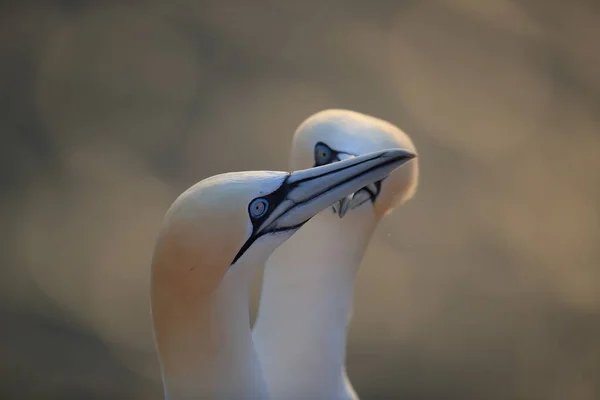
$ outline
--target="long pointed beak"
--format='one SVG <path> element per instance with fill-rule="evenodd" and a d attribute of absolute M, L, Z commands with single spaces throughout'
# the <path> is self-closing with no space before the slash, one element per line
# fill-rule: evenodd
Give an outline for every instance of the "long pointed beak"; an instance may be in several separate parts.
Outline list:
<path fill-rule="evenodd" d="M 265 231 L 277 231 L 297 228 L 321 211 L 343 198 L 374 182 L 382 179 L 394 170 L 415 157 L 416 154 L 404 149 L 391 149 L 371 153 L 322 166 L 294 172 L 290 174 L 285 183 L 287 187 L 286 197 L 263 223 L 257 233 Z"/>

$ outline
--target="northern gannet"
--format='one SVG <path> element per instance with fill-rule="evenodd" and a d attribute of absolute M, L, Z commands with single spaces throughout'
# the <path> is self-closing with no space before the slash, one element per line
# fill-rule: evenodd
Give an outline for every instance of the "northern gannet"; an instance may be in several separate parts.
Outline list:
<path fill-rule="evenodd" d="M 313 216 L 339 199 L 385 176 L 413 155 L 405 150 L 394 149 L 376 152 L 339 163 L 290 173 L 280 172 L 242 172 L 223 174 L 206 179 L 191 187 L 177 198 L 165 215 L 154 249 L 151 276 L 151 302 L 154 336 L 161 368 L 166 399 L 173 400 L 199 398 L 234 399 L 264 399 L 269 397 L 256 355 L 251 335 L 249 311 L 249 291 L 255 273 L 273 251 Z"/>
<path fill-rule="evenodd" d="M 253 331 L 254 341 L 264 375 L 273 398 L 286 400 L 303 399 L 333 400 L 358 398 L 347 377 L 345 366 L 345 356 L 347 327 L 351 318 L 355 277 L 369 241 L 378 221 L 395 207 L 410 199 L 415 193 L 418 177 L 418 163 L 414 160 L 383 179 L 366 186 L 327 209 L 321 212 L 299 230 L 296 235 L 276 250 L 266 262 L 257 319 Z M 326 110 L 313 115 L 300 125 L 293 138 L 291 164 L 293 168 L 327 165 L 386 148 L 404 148 L 416 154 L 414 145 L 408 136 L 395 126 L 383 120 L 347 110 Z"/>

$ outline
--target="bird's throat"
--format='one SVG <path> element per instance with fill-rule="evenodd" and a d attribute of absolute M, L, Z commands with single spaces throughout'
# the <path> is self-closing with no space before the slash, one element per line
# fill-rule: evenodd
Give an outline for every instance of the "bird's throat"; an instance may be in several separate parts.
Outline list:
<path fill-rule="evenodd" d="M 249 311 L 249 292 L 253 276 L 259 265 L 246 265 L 242 263 L 226 273 L 216 290 L 191 298 L 182 298 L 173 293 L 161 297 L 154 289 L 153 298 L 153 315 L 156 340 L 160 359 L 166 398 L 173 400 L 178 399 L 213 398 L 237 398 L 242 394 L 250 394 L 253 398 L 262 399 L 266 398 L 266 390 L 252 341 Z M 194 277 L 190 275 L 187 282 L 181 281 L 177 286 L 182 287 L 193 282 Z"/>
<path fill-rule="evenodd" d="M 344 370 L 347 329 L 352 312 L 355 278 L 365 250 L 375 225 L 369 215 L 351 212 L 341 219 L 328 208 L 307 223 L 304 227 L 272 254 L 265 267 L 258 318 L 254 328 L 253 336 L 263 371 L 273 398 L 293 398 L 292 394 L 299 392 L 320 398 L 341 398 L 337 394 L 344 383 Z M 307 393 L 307 388 L 315 388 L 311 393 Z"/>

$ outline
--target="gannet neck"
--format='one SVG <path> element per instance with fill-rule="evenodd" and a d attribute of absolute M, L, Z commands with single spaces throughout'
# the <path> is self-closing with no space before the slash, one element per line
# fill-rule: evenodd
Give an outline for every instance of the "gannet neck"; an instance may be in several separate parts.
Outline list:
<path fill-rule="evenodd" d="M 185 261 L 185 268 L 153 268 L 152 297 L 153 319 L 166 399 L 175 400 L 206 398 L 239 398 L 268 399 L 266 386 L 254 348 L 250 328 L 249 303 L 250 287 L 255 274 L 266 258 L 262 243 L 251 247 L 245 257 L 229 268 L 225 266 L 216 269 L 227 270 L 213 292 L 203 291 L 194 273 L 194 262 Z M 208 285 L 211 277 L 204 277 Z"/>
<path fill-rule="evenodd" d="M 249 309 L 249 301 L 251 284 L 260 266 L 264 264 L 265 259 L 256 260 L 255 255 L 250 254 L 250 260 L 246 259 L 228 271 L 216 292 L 213 299 L 213 307 L 215 311 L 213 317 L 216 333 L 220 339 L 220 343 L 214 364 L 210 367 L 219 371 L 217 379 L 213 378 L 212 384 L 217 383 L 219 388 L 218 392 L 213 394 L 213 398 L 238 398 L 267 399 L 268 397 L 266 385 L 257 356 L 251 334 L 251 328 Z"/>
<path fill-rule="evenodd" d="M 255 345 L 267 384 L 273 398 L 293 399 L 300 394 L 300 398 L 354 399 L 354 393 L 347 383 L 345 372 L 345 355 L 347 328 L 352 311 L 355 277 L 376 223 L 371 205 L 365 204 L 341 219 L 330 209 L 321 212 L 271 255 L 265 267 L 259 312 L 253 333 Z"/>

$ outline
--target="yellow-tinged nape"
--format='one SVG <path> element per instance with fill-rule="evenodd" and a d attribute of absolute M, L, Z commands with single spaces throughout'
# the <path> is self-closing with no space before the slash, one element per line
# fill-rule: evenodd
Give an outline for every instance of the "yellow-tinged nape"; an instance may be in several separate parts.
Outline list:
<path fill-rule="evenodd" d="M 218 287 L 236 254 L 250 234 L 251 229 L 247 212 L 248 203 L 256 196 L 266 193 L 273 185 L 273 178 L 284 177 L 285 173 L 257 172 L 222 174 L 205 180 L 193 186 L 177 198 L 166 214 L 156 242 L 152 263 L 152 275 L 151 300 L 156 344 L 160 355 L 163 372 L 173 376 L 182 376 L 191 372 L 198 362 L 209 357 L 218 344 L 218 337 L 208 330 L 211 326 L 211 296 Z"/>
<path fill-rule="evenodd" d="M 294 135 L 290 160 L 292 169 L 302 169 L 311 167 L 315 165 L 314 153 L 316 144 L 320 142 L 324 143 L 335 150 L 356 156 L 388 148 L 400 148 L 412 151 L 416 154 L 416 148 L 409 136 L 396 126 L 384 120 L 353 111 L 340 109 L 331 109 L 316 113 L 308 118 L 299 126 Z M 381 190 L 373 206 L 376 219 L 380 219 L 396 207 L 404 203 L 413 197 L 417 188 L 419 174 L 418 159 L 416 158 L 392 172 L 382 183 Z"/>

